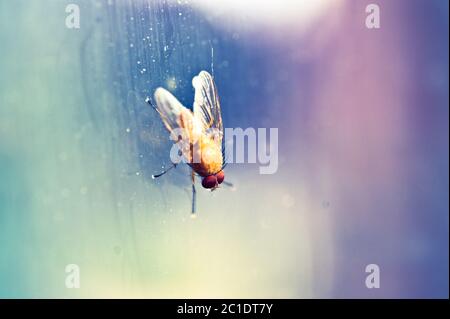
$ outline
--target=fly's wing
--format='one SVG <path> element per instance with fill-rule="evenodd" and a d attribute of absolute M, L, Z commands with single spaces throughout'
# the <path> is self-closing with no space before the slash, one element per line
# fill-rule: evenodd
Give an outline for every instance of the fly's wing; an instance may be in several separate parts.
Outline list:
<path fill-rule="evenodd" d="M 163 122 L 167 129 L 171 132 L 176 128 L 180 127 L 179 119 L 181 115 L 186 109 L 170 92 L 161 87 L 156 89 L 154 96 L 156 103 L 156 109 L 160 116 Z"/>
<path fill-rule="evenodd" d="M 194 107 L 193 105 L 194 116 L 202 126 L 203 130 L 207 134 L 210 132 L 214 134 L 214 140 L 220 145 L 222 144 L 223 130 L 223 126 L 222 122 L 220 104 L 216 86 L 211 75 L 205 71 L 201 71 L 198 76 L 195 76 L 192 81 L 192 84 L 195 90 Z"/>
<path fill-rule="evenodd" d="M 190 145 L 195 143 L 200 136 L 202 131 L 201 126 L 190 110 L 186 108 L 168 91 L 162 88 L 157 88 L 154 95 L 156 103 L 156 109 L 160 116 L 164 124 L 171 134 L 172 139 L 180 142 L 180 147 L 184 155 L 189 159 L 190 155 L 189 154 Z M 181 135 L 181 140 L 178 139 Z"/>

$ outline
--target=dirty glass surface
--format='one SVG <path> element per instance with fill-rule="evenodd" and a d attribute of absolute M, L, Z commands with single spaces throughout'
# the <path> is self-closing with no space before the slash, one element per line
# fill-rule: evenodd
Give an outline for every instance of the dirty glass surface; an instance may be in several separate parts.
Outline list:
<path fill-rule="evenodd" d="M 448 297 L 448 3 L 444 1 L 378 1 L 382 10 L 381 29 L 369 30 L 364 26 L 366 1 L 268 1 L 263 5 L 255 1 L 168 1 L 158 0 L 52 1 L 0 0 L 0 297 L 139 297 L 154 298 L 181 297 L 311 298 L 324 297 Z M 278 128 L 278 170 L 272 175 L 259 175 L 259 163 L 228 164 L 225 178 L 235 186 L 210 192 L 198 186 L 197 219 L 190 219 L 191 189 L 189 168 L 181 165 L 156 181 L 151 176 L 170 164 L 171 141 L 157 113 L 143 101 L 159 86 L 169 89 L 186 107 L 192 107 L 194 92 L 191 81 L 202 69 L 214 74 L 220 97 L 225 128 Z M 381 267 L 382 289 L 367 289 L 365 266 L 374 263 Z M 65 266 L 71 264 L 79 265 L 81 280 L 80 289 L 67 289 Z M 67 5 L 73 3 L 80 7 L 80 29 L 69 29 L 65 24 Z"/>

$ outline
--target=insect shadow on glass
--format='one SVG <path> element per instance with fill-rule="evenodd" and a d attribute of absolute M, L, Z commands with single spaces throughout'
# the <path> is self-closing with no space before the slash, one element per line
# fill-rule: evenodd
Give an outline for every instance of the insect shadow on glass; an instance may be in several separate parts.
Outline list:
<path fill-rule="evenodd" d="M 212 77 L 207 71 L 202 71 L 191 80 L 195 91 L 193 111 L 183 106 L 169 91 L 160 87 L 155 90 L 154 96 L 155 104 L 149 96 L 146 100 L 158 113 L 169 132 L 172 140 L 177 141 L 171 152 L 172 165 L 160 173 L 152 176 L 152 178 L 157 178 L 162 176 L 182 162 L 186 163 L 191 169 L 192 195 L 192 216 L 195 216 L 196 206 L 196 195 L 195 180 L 196 176 L 201 178 L 203 187 L 212 191 L 217 189 L 222 184 L 233 187 L 232 183 L 224 182 L 225 175 L 223 171 L 226 165 L 223 137 L 223 127 L 220 104 L 216 86 Z"/>

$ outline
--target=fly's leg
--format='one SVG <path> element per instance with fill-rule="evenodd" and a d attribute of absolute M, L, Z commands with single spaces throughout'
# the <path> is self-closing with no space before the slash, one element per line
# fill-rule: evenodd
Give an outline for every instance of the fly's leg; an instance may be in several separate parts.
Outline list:
<path fill-rule="evenodd" d="M 154 175 L 152 175 L 152 179 L 155 179 L 165 174 L 169 171 L 174 168 L 176 168 L 177 164 L 172 164 L 171 166 L 162 172 L 158 174 Z"/>
<path fill-rule="evenodd" d="M 231 187 L 235 187 L 234 186 L 232 183 L 225 181 L 223 181 L 222 183 L 227 186 Z"/>
<path fill-rule="evenodd" d="M 196 196 L 195 179 L 195 175 L 194 171 L 191 172 L 192 188 L 192 206 L 191 217 L 195 217 L 196 207 Z"/>
<path fill-rule="evenodd" d="M 146 97 L 145 102 L 149 104 L 153 109 L 159 113 L 159 110 L 158 112 L 157 108 L 153 102 L 154 101 L 150 98 L 152 97 Z"/>

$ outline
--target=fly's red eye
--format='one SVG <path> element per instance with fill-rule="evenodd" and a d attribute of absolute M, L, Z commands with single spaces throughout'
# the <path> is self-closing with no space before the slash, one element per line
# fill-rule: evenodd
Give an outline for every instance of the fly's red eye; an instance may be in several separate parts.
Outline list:
<path fill-rule="evenodd" d="M 225 172 L 221 171 L 216 174 L 215 175 L 218 183 L 221 184 L 224 180 L 224 173 Z"/>
<path fill-rule="evenodd" d="M 205 177 L 204 177 L 202 181 L 202 186 L 205 188 L 214 188 L 216 186 L 217 182 L 217 180 L 215 176 L 214 175 L 210 175 Z"/>

